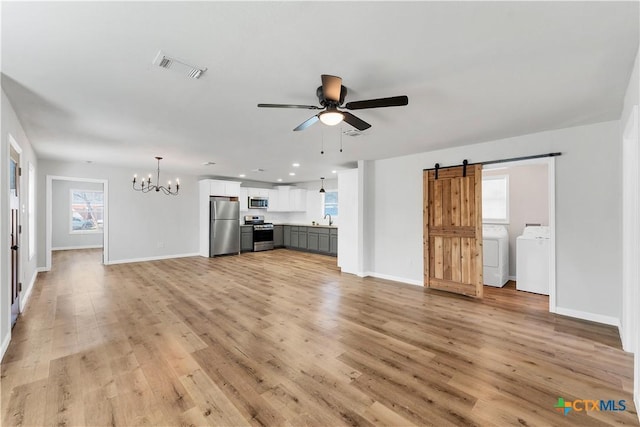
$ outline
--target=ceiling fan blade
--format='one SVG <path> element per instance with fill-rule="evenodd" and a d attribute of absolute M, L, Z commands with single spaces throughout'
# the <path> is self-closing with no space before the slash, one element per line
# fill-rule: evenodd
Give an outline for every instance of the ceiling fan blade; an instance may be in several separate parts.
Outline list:
<path fill-rule="evenodd" d="M 367 100 L 351 102 L 347 103 L 344 107 L 350 110 L 366 109 L 375 108 L 397 106 L 403 106 L 408 105 L 408 96 L 396 96 L 394 97 L 383 98 Z"/>
<path fill-rule="evenodd" d="M 330 101 L 339 102 L 341 94 L 342 80 L 340 77 L 329 75 L 325 75 L 321 75 L 322 83 L 324 98 Z"/>
<path fill-rule="evenodd" d="M 258 107 L 263 108 L 291 108 L 300 109 L 319 110 L 323 108 L 323 107 L 307 105 L 303 105 L 283 104 L 264 104 L 262 103 L 257 105 Z"/>
<path fill-rule="evenodd" d="M 357 129 L 361 131 L 363 131 L 371 127 L 371 125 L 352 114 L 348 112 L 342 111 L 341 112 L 344 117 L 344 121 Z"/>
<path fill-rule="evenodd" d="M 294 131 L 301 131 L 316 123 L 319 119 L 318 115 L 315 115 L 310 118 L 295 128 Z"/>

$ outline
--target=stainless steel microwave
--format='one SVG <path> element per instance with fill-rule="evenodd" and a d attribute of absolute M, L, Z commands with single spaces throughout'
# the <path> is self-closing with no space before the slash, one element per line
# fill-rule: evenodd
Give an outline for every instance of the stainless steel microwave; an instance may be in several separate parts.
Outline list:
<path fill-rule="evenodd" d="M 248 208 L 251 209 L 267 209 L 268 207 L 268 197 L 251 197 L 251 195 L 248 199 Z"/>

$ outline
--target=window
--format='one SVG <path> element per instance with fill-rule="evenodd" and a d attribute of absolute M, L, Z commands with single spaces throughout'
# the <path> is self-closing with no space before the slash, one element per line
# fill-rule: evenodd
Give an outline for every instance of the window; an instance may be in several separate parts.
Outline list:
<path fill-rule="evenodd" d="M 103 233 L 104 200 L 104 195 L 103 191 L 92 191 L 72 189 L 70 192 L 70 233 Z"/>
<path fill-rule="evenodd" d="M 28 233 L 29 231 L 28 241 L 29 261 L 35 256 L 35 239 L 36 235 L 35 226 L 35 179 L 35 169 L 32 163 L 28 161 Z"/>
<path fill-rule="evenodd" d="M 323 208 L 323 216 L 328 214 L 334 217 L 338 216 L 338 191 L 327 191 L 324 193 Z"/>
<path fill-rule="evenodd" d="M 482 210 L 483 222 L 488 223 L 508 223 L 509 219 L 508 198 L 509 188 L 507 175 L 502 175 L 498 176 L 491 176 L 483 177 L 482 184 Z"/>

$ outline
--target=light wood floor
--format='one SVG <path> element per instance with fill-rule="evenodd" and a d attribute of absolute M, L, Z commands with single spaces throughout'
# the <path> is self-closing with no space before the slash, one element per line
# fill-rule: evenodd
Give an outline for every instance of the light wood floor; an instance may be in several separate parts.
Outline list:
<path fill-rule="evenodd" d="M 636 410 L 632 402 L 632 356 L 621 351 L 616 329 L 546 313 L 546 297 L 505 289 L 487 288 L 483 302 L 387 281 L 340 274 L 332 257 L 282 250 L 211 259 L 191 258 L 110 266 L 99 265 L 99 251 L 67 251 L 54 253 L 53 271 L 39 275 L 27 309 L 19 321 L 1 367 L 1 425 L 97 426 L 102 425 L 338 426 L 343 425 L 499 425 L 557 426 L 638 425 Z M 626 400 L 627 411 L 557 412 L 553 407 L 559 399 Z"/>

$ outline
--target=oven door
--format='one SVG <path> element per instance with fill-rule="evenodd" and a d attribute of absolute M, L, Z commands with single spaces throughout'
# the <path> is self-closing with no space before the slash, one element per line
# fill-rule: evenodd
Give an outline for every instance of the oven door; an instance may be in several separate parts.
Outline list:
<path fill-rule="evenodd" d="M 254 251 L 261 251 L 274 249 L 273 234 L 273 228 L 269 229 L 254 229 L 253 233 Z"/>

